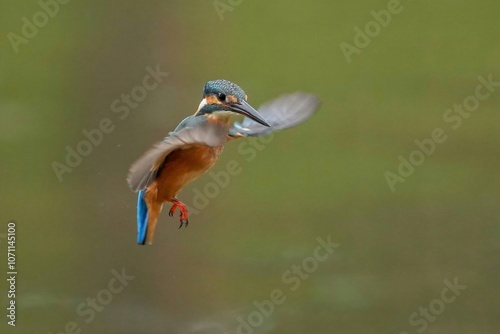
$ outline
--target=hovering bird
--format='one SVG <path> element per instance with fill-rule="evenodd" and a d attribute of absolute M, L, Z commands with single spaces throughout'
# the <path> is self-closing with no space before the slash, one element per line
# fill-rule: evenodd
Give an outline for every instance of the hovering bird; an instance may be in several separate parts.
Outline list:
<path fill-rule="evenodd" d="M 216 80 L 205 83 L 202 100 L 195 114 L 186 118 L 162 141 L 156 144 L 131 166 L 127 180 L 131 190 L 138 192 L 137 211 L 137 244 L 152 244 L 157 221 L 165 201 L 173 204 L 168 214 L 173 217 L 176 210 L 180 211 L 180 227 L 188 225 L 188 210 L 186 205 L 176 198 L 184 186 L 206 172 L 213 166 L 220 155 L 226 142 L 235 139 L 250 136 L 261 136 L 273 131 L 292 127 L 308 119 L 317 109 L 320 103 L 315 96 L 303 93 L 296 93 L 282 96 L 260 107 L 257 112 L 247 101 L 247 95 L 239 86 L 226 80 Z M 243 122 L 230 123 L 232 115 L 244 115 Z"/>

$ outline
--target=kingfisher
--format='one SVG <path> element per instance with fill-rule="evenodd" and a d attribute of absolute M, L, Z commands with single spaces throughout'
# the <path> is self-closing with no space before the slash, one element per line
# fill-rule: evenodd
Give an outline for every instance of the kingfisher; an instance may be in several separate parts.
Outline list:
<path fill-rule="evenodd" d="M 178 208 L 180 214 L 180 228 L 189 224 L 188 207 L 176 197 L 182 188 L 212 168 L 227 142 L 238 138 L 263 136 L 271 132 L 291 127 L 303 122 L 313 115 L 320 105 L 319 99 L 313 95 L 299 92 L 282 96 L 263 105 L 257 111 L 247 101 L 247 95 L 238 85 L 226 80 L 215 80 L 205 83 L 202 99 L 196 112 L 186 118 L 162 141 L 156 144 L 134 163 L 130 168 L 127 180 L 129 187 L 138 194 L 137 205 L 137 241 L 139 245 L 152 244 L 156 225 L 164 203 L 168 202 L 172 204 L 168 215 L 172 218 Z M 231 120 L 236 115 L 244 116 L 241 122 Z"/>

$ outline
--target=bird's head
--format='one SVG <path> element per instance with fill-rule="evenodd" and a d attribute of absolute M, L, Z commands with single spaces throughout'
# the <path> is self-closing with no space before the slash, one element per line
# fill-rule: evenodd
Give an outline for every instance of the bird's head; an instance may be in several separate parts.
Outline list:
<path fill-rule="evenodd" d="M 203 98 L 200 104 L 196 115 L 211 115 L 215 117 L 226 117 L 234 113 L 242 115 L 251 119 L 265 126 L 270 126 L 266 120 L 247 102 L 247 96 L 243 90 L 237 85 L 226 80 L 215 80 L 213 81 L 209 81 L 205 84 L 203 92 Z"/>

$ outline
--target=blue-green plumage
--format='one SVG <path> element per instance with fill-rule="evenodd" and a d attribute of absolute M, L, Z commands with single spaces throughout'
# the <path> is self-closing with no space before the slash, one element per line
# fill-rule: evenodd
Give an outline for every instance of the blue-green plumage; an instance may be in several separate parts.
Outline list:
<path fill-rule="evenodd" d="M 137 243 L 144 246 L 146 239 L 147 224 L 148 216 L 148 211 L 146 203 L 144 199 L 144 190 L 138 191 L 137 210 Z"/>
<path fill-rule="evenodd" d="M 221 79 L 209 81 L 205 84 L 203 92 L 203 98 L 209 95 L 217 95 L 221 93 L 225 95 L 232 95 L 236 96 L 240 100 L 246 100 L 246 95 L 242 88 L 236 84 L 226 80 Z"/>

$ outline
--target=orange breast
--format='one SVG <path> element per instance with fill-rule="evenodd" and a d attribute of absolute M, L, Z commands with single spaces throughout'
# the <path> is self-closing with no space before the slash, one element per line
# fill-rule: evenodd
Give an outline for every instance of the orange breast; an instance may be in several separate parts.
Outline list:
<path fill-rule="evenodd" d="M 174 151 L 167 156 L 157 178 L 150 187 L 151 193 L 156 193 L 156 201 L 161 202 L 168 201 L 172 198 L 176 197 L 178 193 L 184 186 L 209 170 L 215 163 L 223 149 L 223 145 L 216 147 L 212 147 L 201 145 L 191 145 Z"/>

